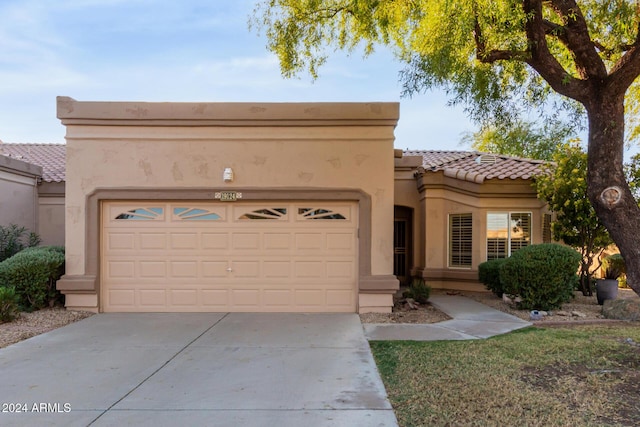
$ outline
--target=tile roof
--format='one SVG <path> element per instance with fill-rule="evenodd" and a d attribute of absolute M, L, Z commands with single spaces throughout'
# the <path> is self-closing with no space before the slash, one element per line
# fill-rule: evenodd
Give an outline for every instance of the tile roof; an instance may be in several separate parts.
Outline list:
<path fill-rule="evenodd" d="M 474 182 L 481 182 L 487 179 L 529 179 L 542 171 L 542 167 L 549 162 L 544 161 L 483 153 L 475 151 L 460 151 L 430 150 L 422 151 L 404 150 L 403 156 L 423 156 L 423 168 L 425 172 L 444 171 L 445 175 Z"/>
<path fill-rule="evenodd" d="M 43 181 L 48 182 L 65 182 L 66 153 L 66 146 L 63 144 L 30 144 L 4 143 L 0 141 L 0 154 L 40 166 L 43 168 Z"/>
<path fill-rule="evenodd" d="M 487 179 L 529 179 L 540 172 L 542 166 L 547 162 L 537 160 L 520 158 L 502 155 L 496 155 L 472 151 L 438 150 L 403 150 L 403 156 L 423 156 L 422 166 L 425 172 L 431 172 L 444 171 L 445 175 L 474 182 L 481 182 Z M 47 182 L 65 182 L 65 164 L 66 146 L 62 144 L 34 144 L 4 143 L 0 141 L 0 155 L 5 155 L 43 167 L 43 180 Z"/>

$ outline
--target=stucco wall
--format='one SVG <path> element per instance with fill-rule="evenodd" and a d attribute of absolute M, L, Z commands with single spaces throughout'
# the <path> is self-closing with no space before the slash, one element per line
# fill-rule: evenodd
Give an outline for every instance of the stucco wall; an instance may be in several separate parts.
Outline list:
<path fill-rule="evenodd" d="M 22 227 L 26 227 L 29 231 L 37 232 L 38 211 L 37 204 L 37 185 L 38 177 L 42 175 L 42 168 L 25 162 L 2 155 L 0 155 L 0 194 L 2 198 L 0 205 L 0 225 L 7 226 L 11 224 L 15 224 Z"/>
<path fill-rule="evenodd" d="M 436 174 L 423 177 L 424 182 L 430 182 L 422 191 L 422 203 L 426 212 L 425 229 L 425 241 L 424 276 L 430 285 L 436 288 L 486 290 L 478 281 L 478 265 L 487 260 L 487 214 L 491 212 L 531 212 L 531 244 L 542 244 L 542 216 L 545 211 L 545 204 L 538 199 L 528 180 L 504 180 L 486 181 L 481 184 L 466 182 L 451 178 L 445 178 Z M 457 268 L 448 266 L 448 214 L 472 213 L 472 268 Z"/>
<path fill-rule="evenodd" d="M 61 246 L 65 244 L 65 184 L 62 182 L 44 182 L 39 186 L 38 193 L 38 213 L 38 232 L 44 245 L 59 245 Z"/>
<path fill-rule="evenodd" d="M 285 195 L 288 189 L 350 189 L 363 191 L 371 200 L 371 235 L 360 238 L 370 238 L 370 254 L 359 254 L 370 262 L 370 275 L 388 277 L 393 272 L 393 227 L 394 179 L 393 131 L 398 118 L 398 104 L 221 104 L 87 103 L 59 97 L 58 116 L 67 127 L 66 211 L 66 273 L 70 276 L 83 276 L 94 272 L 87 272 L 87 197 L 100 189 L 146 189 L 171 188 L 222 190 L 281 189 Z M 223 182 L 224 168 L 233 168 L 234 182 Z"/>

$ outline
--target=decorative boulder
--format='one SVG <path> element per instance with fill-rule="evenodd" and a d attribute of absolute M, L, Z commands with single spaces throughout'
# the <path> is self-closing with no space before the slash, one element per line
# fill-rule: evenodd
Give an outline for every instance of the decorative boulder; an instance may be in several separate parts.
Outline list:
<path fill-rule="evenodd" d="M 605 318 L 610 319 L 632 321 L 636 321 L 640 320 L 640 299 L 619 299 L 617 300 L 605 300 L 603 305 L 602 312 Z"/>

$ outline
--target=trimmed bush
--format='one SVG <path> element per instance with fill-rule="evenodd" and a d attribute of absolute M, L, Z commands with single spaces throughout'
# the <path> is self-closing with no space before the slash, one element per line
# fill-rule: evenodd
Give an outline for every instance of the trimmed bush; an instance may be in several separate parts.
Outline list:
<path fill-rule="evenodd" d="M 417 277 L 412 280 L 410 287 L 403 293 L 403 297 L 407 298 L 411 298 L 415 301 L 421 304 L 426 304 L 430 296 L 431 288 L 425 282 L 423 278 Z"/>
<path fill-rule="evenodd" d="M 507 259 L 495 259 L 479 264 L 478 268 L 479 276 L 479 281 L 485 285 L 485 287 L 499 297 L 501 297 L 504 292 L 502 284 L 500 280 L 500 268 Z"/>
<path fill-rule="evenodd" d="M 19 227 L 14 224 L 12 224 L 6 227 L 0 226 L 0 263 L 28 247 L 33 247 L 38 245 L 41 241 L 40 237 L 36 233 L 30 232 L 24 227 Z"/>
<path fill-rule="evenodd" d="M 49 247 L 40 247 L 28 248 L 0 263 L 0 284 L 6 287 L 13 287 L 19 299 L 19 303 L 22 309 L 32 310 L 54 305 L 61 296 L 55 287 L 55 283 L 63 273 L 64 263 L 64 248 L 47 246 Z"/>
<path fill-rule="evenodd" d="M 0 323 L 5 322 L 11 322 L 19 315 L 18 297 L 12 287 L 6 287 L 0 286 Z"/>
<path fill-rule="evenodd" d="M 505 293 L 519 296 L 522 300 L 519 304 L 520 309 L 532 309 L 547 310 L 559 308 L 573 297 L 573 291 L 578 279 L 576 274 L 582 258 L 578 252 L 568 247 L 557 244 L 540 244 L 530 246 L 520 249 L 504 262 L 500 270 L 500 279 Z"/>

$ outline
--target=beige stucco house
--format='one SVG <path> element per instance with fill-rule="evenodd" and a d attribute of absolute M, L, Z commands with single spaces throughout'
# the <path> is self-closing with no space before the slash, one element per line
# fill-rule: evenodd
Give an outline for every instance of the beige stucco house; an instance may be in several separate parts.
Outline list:
<path fill-rule="evenodd" d="M 69 308 L 102 311 L 252 311 L 343 312 L 390 311 L 399 285 L 418 275 L 435 288 L 484 290 L 477 280 L 478 265 L 488 259 L 506 256 L 521 246 L 550 240 L 550 217 L 530 183 L 543 162 L 464 151 L 394 151 L 394 129 L 399 117 L 398 103 L 171 103 L 81 102 L 61 96 L 58 100 L 58 116 L 67 130 L 66 163 L 58 157 L 57 164 L 63 163 L 66 187 L 64 220 L 66 255 L 66 274 L 58 283 Z M 23 159 L 43 168 L 43 175 L 57 163 L 48 158 L 48 165 L 32 159 L 41 145 L 3 144 L 5 157 L 21 149 Z"/>
<path fill-rule="evenodd" d="M 545 162 L 476 152 L 452 151 L 406 151 L 396 158 L 395 179 L 395 274 L 402 280 L 409 276 L 423 277 L 428 284 L 435 288 L 485 291 L 478 281 L 478 265 L 488 260 L 509 257 L 513 251 L 527 245 L 551 242 L 551 215 L 544 202 L 538 199 L 533 183 L 533 179 Z"/>
<path fill-rule="evenodd" d="M 0 202 L 0 225 L 5 226 L 14 224 L 39 234 L 43 245 L 64 245 L 64 210 L 65 184 L 64 167 L 65 149 L 64 145 L 32 144 L 5 144 L 0 141 L 0 194 L 3 198 Z"/>

